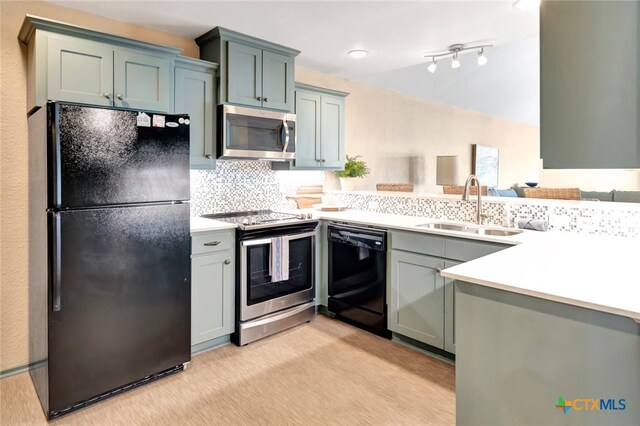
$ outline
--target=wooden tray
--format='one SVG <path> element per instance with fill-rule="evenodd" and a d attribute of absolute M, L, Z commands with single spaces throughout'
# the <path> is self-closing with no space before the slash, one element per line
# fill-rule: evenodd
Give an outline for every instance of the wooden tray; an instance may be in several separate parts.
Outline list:
<path fill-rule="evenodd" d="M 347 206 L 343 205 L 340 205 L 326 206 L 322 204 L 314 204 L 313 207 L 314 208 L 318 210 L 325 211 L 343 211 L 347 209 Z"/>

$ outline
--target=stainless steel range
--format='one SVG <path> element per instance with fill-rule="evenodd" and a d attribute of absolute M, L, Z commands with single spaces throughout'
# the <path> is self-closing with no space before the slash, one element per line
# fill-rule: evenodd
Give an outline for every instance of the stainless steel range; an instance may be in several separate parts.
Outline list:
<path fill-rule="evenodd" d="M 282 212 L 278 212 L 270 210 L 255 210 L 249 211 L 207 214 L 201 216 L 205 218 L 213 219 L 236 224 L 240 230 L 245 230 L 271 228 L 273 227 L 295 223 L 311 223 L 315 221 L 316 225 L 318 221 L 313 219 L 312 213 L 303 213 L 295 214 Z"/>
<path fill-rule="evenodd" d="M 236 273 L 236 330 L 231 339 L 238 345 L 243 345 L 302 323 L 310 321 L 315 314 L 315 244 L 317 221 L 312 218 L 310 214 L 292 214 L 265 210 L 255 211 L 203 215 L 203 217 L 229 222 L 239 225 L 236 231 L 236 246 L 238 262 Z"/>

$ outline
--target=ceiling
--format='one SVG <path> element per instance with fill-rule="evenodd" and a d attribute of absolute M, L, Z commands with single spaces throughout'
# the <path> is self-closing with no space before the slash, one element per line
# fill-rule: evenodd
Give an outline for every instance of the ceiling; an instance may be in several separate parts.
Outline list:
<path fill-rule="evenodd" d="M 473 106 L 482 103 L 469 100 L 463 105 L 445 95 L 435 93 L 429 87 L 442 88 L 442 79 L 447 77 L 449 87 L 461 86 L 455 82 L 469 84 L 465 79 L 469 71 L 456 74 L 446 73 L 440 69 L 433 75 L 427 75 L 425 53 L 439 51 L 454 43 L 489 43 L 501 46 L 538 36 L 538 12 L 534 11 L 525 12 L 512 7 L 513 0 L 487 1 L 229 1 L 144 0 L 140 1 L 48 0 L 63 6 L 192 38 L 199 36 L 214 27 L 221 26 L 303 51 L 295 60 L 298 66 L 441 102 L 492 113 Z M 367 57 L 357 60 L 347 56 L 346 51 L 363 48 L 371 53 Z M 484 68 L 491 70 L 491 51 L 486 51 L 490 61 Z M 397 88 L 399 75 L 404 79 L 412 76 Z M 520 118 L 515 121 L 533 122 L 530 118 Z M 519 55 L 518 49 L 511 49 L 510 54 Z M 406 72 L 413 67 L 417 70 L 413 73 Z"/>

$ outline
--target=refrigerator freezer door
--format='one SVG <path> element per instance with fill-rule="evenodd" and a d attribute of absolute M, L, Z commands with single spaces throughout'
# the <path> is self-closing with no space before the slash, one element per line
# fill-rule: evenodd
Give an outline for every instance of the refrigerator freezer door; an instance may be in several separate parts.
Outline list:
<path fill-rule="evenodd" d="M 166 115 L 92 107 L 60 103 L 49 103 L 49 111 L 50 187 L 49 207 L 61 209 L 137 203 L 185 200 L 190 199 L 189 180 L 189 120 L 184 116 Z"/>
<path fill-rule="evenodd" d="M 51 242 L 50 249 L 52 272 L 50 283 L 49 330 L 49 379 L 50 411 L 58 411 L 68 406 L 190 360 L 190 240 L 188 204 L 178 204 L 69 211 L 49 214 Z M 53 250 L 58 239 L 58 248 Z M 58 298 L 59 306 L 53 303 Z"/>

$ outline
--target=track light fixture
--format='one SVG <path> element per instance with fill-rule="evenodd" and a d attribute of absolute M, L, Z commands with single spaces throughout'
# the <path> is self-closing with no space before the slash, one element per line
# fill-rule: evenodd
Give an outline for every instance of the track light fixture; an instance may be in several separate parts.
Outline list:
<path fill-rule="evenodd" d="M 429 72 L 434 73 L 436 73 L 435 72 L 437 68 L 437 62 L 435 58 L 432 58 L 432 62 L 427 68 Z"/>
<path fill-rule="evenodd" d="M 458 59 L 458 52 L 455 52 L 453 55 L 451 65 L 452 68 L 455 69 L 460 67 L 460 63 Z"/>
<path fill-rule="evenodd" d="M 477 62 L 479 66 L 481 66 L 485 65 L 488 61 L 487 57 L 485 56 L 484 55 L 484 48 L 482 48 L 478 53 L 478 55 Z"/>
<path fill-rule="evenodd" d="M 447 48 L 447 51 L 443 52 L 442 51 L 424 55 L 425 58 L 431 58 L 432 62 L 427 68 L 430 73 L 435 73 L 437 66 L 437 58 L 452 56 L 451 67 L 455 69 L 461 66 L 460 62 L 458 58 L 460 53 L 468 51 L 478 50 L 477 64 L 481 66 L 486 64 L 488 60 L 484 53 L 485 48 L 493 47 L 493 45 L 483 45 L 469 46 L 462 44 L 453 44 Z"/>

